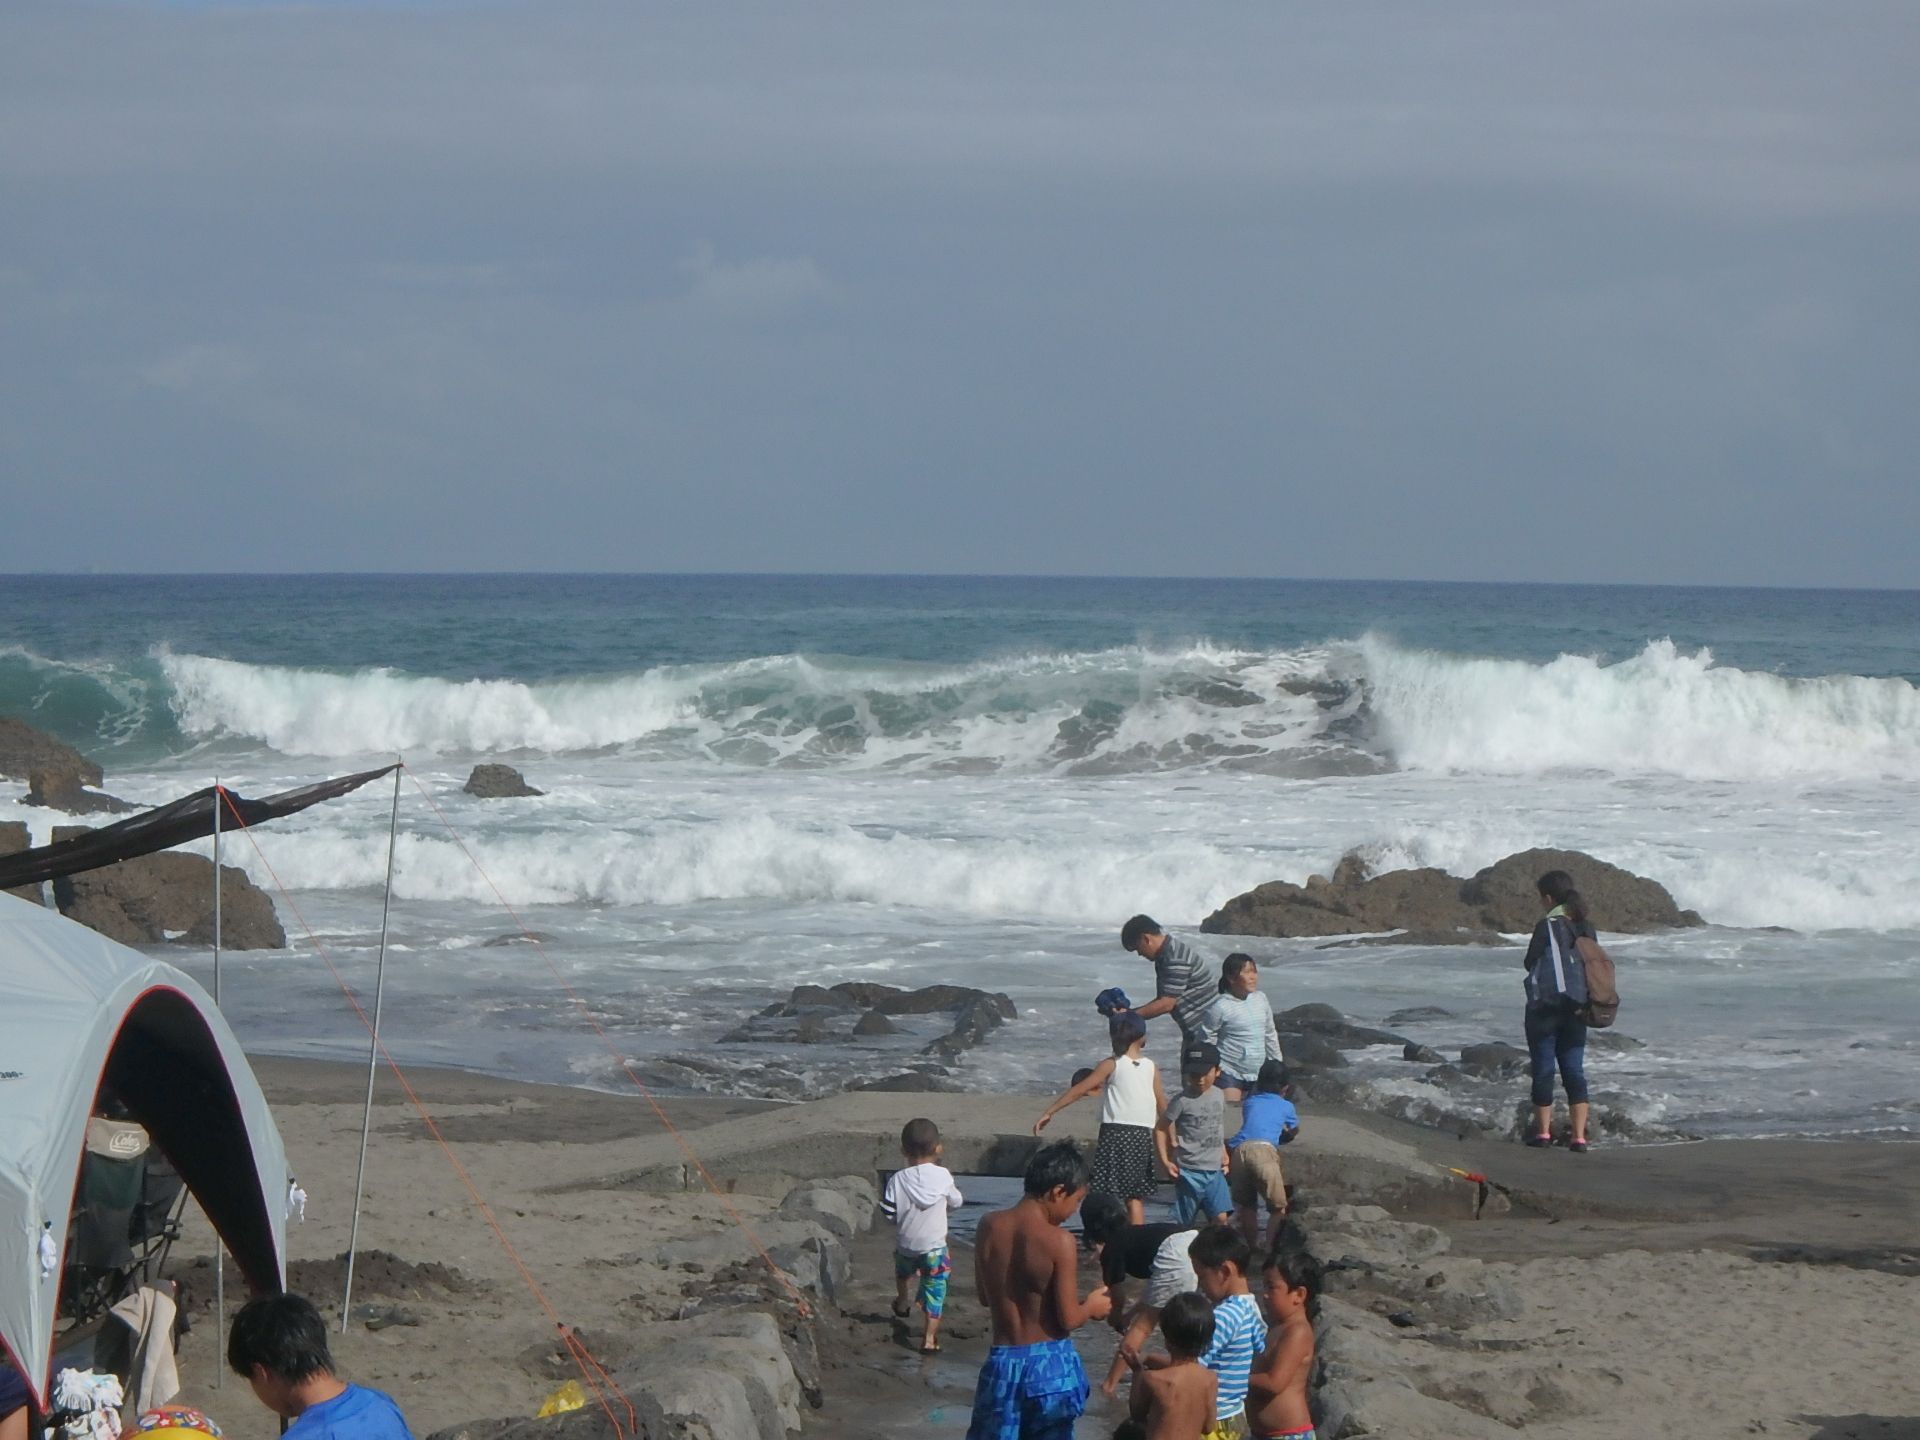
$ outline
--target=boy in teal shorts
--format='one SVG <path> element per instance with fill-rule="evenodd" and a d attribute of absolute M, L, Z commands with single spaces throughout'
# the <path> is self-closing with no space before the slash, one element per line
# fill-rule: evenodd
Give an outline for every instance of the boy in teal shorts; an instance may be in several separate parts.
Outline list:
<path fill-rule="evenodd" d="M 897 1225 L 894 1264 L 898 1291 L 892 1309 L 897 1319 L 905 1321 L 912 1307 L 911 1295 L 917 1282 L 917 1298 L 926 1318 L 920 1349 L 924 1355 L 939 1352 L 938 1335 L 951 1267 L 948 1245 L 948 1212 L 964 1203 L 951 1173 L 939 1163 L 943 1148 L 938 1128 L 930 1119 L 916 1118 L 903 1127 L 901 1146 L 907 1166 L 891 1175 L 883 1191 L 882 1212 Z"/>

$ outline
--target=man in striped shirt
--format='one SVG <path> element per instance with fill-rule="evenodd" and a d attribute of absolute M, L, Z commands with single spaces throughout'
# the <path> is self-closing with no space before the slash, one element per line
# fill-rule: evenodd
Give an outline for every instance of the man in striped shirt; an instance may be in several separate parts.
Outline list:
<path fill-rule="evenodd" d="M 1210 1028 L 1208 1018 L 1219 993 L 1219 968 L 1210 957 L 1166 933 L 1152 918 L 1143 914 L 1128 919 L 1121 932 L 1122 948 L 1154 963 L 1157 986 L 1156 998 L 1134 1010 L 1144 1020 L 1171 1013 L 1182 1034 L 1182 1049 L 1207 1038 Z"/>
<path fill-rule="evenodd" d="M 1214 1225 L 1200 1231 L 1190 1243 L 1189 1254 L 1201 1291 L 1214 1305 L 1215 1326 L 1213 1340 L 1200 1358 L 1201 1364 L 1217 1375 L 1216 1434 L 1248 1435 L 1245 1410 L 1252 1364 L 1264 1350 L 1268 1330 L 1251 1289 L 1246 1273 L 1252 1250 L 1243 1236 L 1230 1226 Z"/>

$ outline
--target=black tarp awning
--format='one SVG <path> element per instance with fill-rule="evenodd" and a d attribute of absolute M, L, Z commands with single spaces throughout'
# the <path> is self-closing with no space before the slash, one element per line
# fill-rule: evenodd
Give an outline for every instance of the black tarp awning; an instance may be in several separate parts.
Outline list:
<path fill-rule="evenodd" d="M 35 884 L 163 850 L 213 834 L 218 804 L 220 829 L 229 830 L 291 815 L 318 803 L 340 797 L 400 767 L 390 765 L 255 799 L 247 799 L 226 788 L 224 803 L 217 800 L 218 789 L 210 786 L 173 802 L 50 845 L 0 857 L 0 890 Z"/>

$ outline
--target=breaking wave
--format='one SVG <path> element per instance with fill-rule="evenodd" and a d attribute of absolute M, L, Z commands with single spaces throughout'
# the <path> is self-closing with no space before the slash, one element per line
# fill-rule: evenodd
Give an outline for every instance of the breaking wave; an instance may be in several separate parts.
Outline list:
<path fill-rule="evenodd" d="M 268 749 L 288 756 L 573 754 L 795 769 L 1095 775 L 1202 768 L 1310 776 L 1394 769 L 1460 774 L 1528 774 L 1570 770 L 1697 779 L 1920 779 L 1920 690 L 1904 678 L 1796 678 L 1728 667 L 1659 639 L 1616 664 L 1571 654 L 1543 663 L 1416 651 L 1373 636 L 1292 651 L 1132 647 L 943 665 L 786 654 L 720 665 L 665 666 L 623 675 L 538 682 L 446 679 L 378 669 L 341 673 L 160 652 L 138 666 L 66 664 L 16 651 L 0 653 L 0 709 L 20 713 L 78 743 L 159 756 L 216 744 Z"/>

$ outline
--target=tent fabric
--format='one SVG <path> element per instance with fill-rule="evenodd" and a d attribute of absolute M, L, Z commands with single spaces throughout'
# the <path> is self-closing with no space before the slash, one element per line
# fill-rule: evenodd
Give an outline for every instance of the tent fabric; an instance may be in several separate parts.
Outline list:
<path fill-rule="evenodd" d="M 192 1192 L 254 1290 L 274 1294 L 284 1287 L 285 1197 L 291 1180 L 279 1132 L 240 1045 L 206 992 L 186 974 L 17 897 L 0 895 L 0 1341 L 45 1407 L 56 1310 L 71 1210 L 96 1093 L 105 1080 Z M 62 1261 L 43 1275 L 39 1241 L 50 1232 Z"/>
<path fill-rule="evenodd" d="M 67 839 L 0 858 L 0 890 L 29 886 L 166 849 L 212 835 L 217 811 L 221 829 L 235 829 L 290 815 L 321 802 L 339 797 L 399 768 L 392 765 L 250 800 L 228 789 L 225 804 L 217 802 L 218 787 L 207 787 L 169 803 Z"/>

